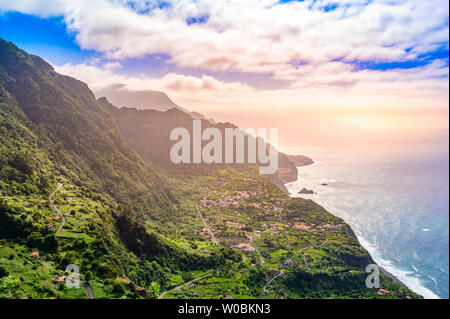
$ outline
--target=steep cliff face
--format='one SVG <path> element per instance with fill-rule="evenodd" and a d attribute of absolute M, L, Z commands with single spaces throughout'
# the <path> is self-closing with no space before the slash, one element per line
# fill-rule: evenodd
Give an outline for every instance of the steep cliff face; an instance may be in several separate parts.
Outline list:
<path fill-rule="evenodd" d="M 149 109 L 161 111 L 167 111 L 174 108 L 182 109 L 172 101 L 164 92 L 146 90 L 148 91 L 130 91 L 125 89 L 120 85 L 108 87 L 100 91 L 95 92 L 97 96 L 108 96 L 109 100 L 115 105 L 122 107 L 124 106 L 137 108 L 140 109 Z"/>
<path fill-rule="evenodd" d="M 288 159 L 296 165 L 294 166 L 305 166 L 313 164 L 314 162 L 312 159 L 306 156 L 302 155 L 288 155 Z"/>
<path fill-rule="evenodd" d="M 125 202 L 132 198 L 136 198 L 135 205 L 141 207 L 169 207 L 170 194 L 163 180 L 150 164 L 144 162 L 140 157 L 127 143 L 122 136 L 109 112 L 99 105 L 94 96 L 85 83 L 56 73 L 51 66 L 41 58 L 28 54 L 9 42 L 0 39 L 0 95 L 1 111 L 4 115 L 3 128 L 10 132 L 2 137 L 5 144 L 11 146 L 7 150 L 8 156 L 12 157 L 21 150 L 25 151 L 31 147 L 35 151 L 29 152 L 29 160 L 36 166 L 46 163 L 48 176 L 66 175 L 81 185 L 109 194 L 121 202 Z M 147 196 L 135 196 L 143 193 L 153 194 L 154 201 L 149 201 Z M 11 143 L 11 139 L 17 139 L 17 143 Z M 24 143 L 19 142 L 23 139 Z"/>
<path fill-rule="evenodd" d="M 284 184 L 296 181 L 298 178 L 298 172 L 297 167 L 310 165 L 314 163 L 312 159 L 306 156 L 302 155 L 288 155 L 281 153 L 279 158 L 280 164 L 280 169 L 278 173 L 280 179 Z"/>
<path fill-rule="evenodd" d="M 289 155 L 287 155 L 283 153 L 279 153 L 279 170 L 278 174 L 280 178 L 280 179 L 283 183 L 284 184 L 296 181 L 298 178 L 298 171 L 295 163 L 289 159 Z"/>
<path fill-rule="evenodd" d="M 192 137 L 193 125 L 193 120 L 198 118 L 193 117 L 189 114 L 178 109 L 171 109 L 165 112 L 161 112 L 154 110 L 142 110 L 131 108 L 119 108 L 113 105 L 103 96 L 97 102 L 110 112 L 115 120 L 122 134 L 130 145 L 147 161 L 164 169 L 169 173 L 180 175 L 200 174 L 206 172 L 218 165 L 194 164 L 196 165 L 172 164 L 170 157 L 170 150 L 175 142 L 170 140 L 170 134 L 173 129 L 178 128 L 187 128 Z M 288 193 L 284 183 L 297 180 L 297 170 L 294 163 L 290 161 L 287 155 L 279 152 L 278 163 L 279 168 L 277 173 L 266 176 L 284 192 Z M 222 132 L 222 136 L 226 136 L 224 132 L 226 128 L 236 129 L 238 127 L 230 123 L 218 123 L 203 119 L 201 123 L 203 129 L 212 127 L 217 128 Z M 245 144 L 246 150 L 247 152 L 247 144 Z M 224 164 L 218 166 L 227 166 Z"/>

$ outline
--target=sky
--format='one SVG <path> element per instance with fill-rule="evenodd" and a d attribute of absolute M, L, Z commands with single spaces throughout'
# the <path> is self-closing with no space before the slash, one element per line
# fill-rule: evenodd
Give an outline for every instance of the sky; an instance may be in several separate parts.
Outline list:
<path fill-rule="evenodd" d="M 331 145 L 343 140 L 346 145 L 362 144 L 359 137 L 370 133 L 373 143 L 383 144 L 388 140 L 404 141 L 405 137 L 427 145 L 438 136 L 439 141 L 448 140 L 449 66 L 449 9 L 447 0 L 371 0 L 318 1 L 270 0 L 156 0 L 152 1 L 130 0 L 70 0 L 0 0 L 0 37 L 13 42 L 26 51 L 39 55 L 51 63 L 57 71 L 85 81 L 96 94 L 114 86 L 125 92 L 153 90 L 166 92 L 174 102 L 187 109 L 200 112 L 219 121 L 231 121 L 242 127 L 279 127 L 280 145 L 310 146 L 319 143 Z"/>

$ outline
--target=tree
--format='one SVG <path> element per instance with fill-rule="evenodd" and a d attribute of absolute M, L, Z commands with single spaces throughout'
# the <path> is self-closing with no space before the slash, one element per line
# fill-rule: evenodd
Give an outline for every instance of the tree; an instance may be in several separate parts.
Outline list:
<path fill-rule="evenodd" d="M 8 275 L 9 274 L 7 270 L 2 266 L 0 266 L 0 278 L 2 278 Z"/>
<path fill-rule="evenodd" d="M 125 292 L 124 289 L 123 285 L 119 283 L 115 283 L 113 286 L 113 288 L 112 292 L 115 293 L 123 294 Z"/>
<path fill-rule="evenodd" d="M 91 271 L 87 271 L 85 274 L 85 280 L 88 281 L 92 280 L 93 276 L 92 272 Z"/>
<path fill-rule="evenodd" d="M 6 212 L 8 208 L 8 206 L 6 200 L 4 198 L 0 198 L 0 211 L 2 212 Z"/>
<path fill-rule="evenodd" d="M 149 289 L 149 294 L 152 296 L 150 297 L 157 298 L 160 294 L 160 285 L 156 282 L 154 281 L 150 284 Z"/>
<path fill-rule="evenodd" d="M 24 174 L 29 176 L 33 174 L 34 170 L 34 165 L 31 156 L 28 152 L 24 151 L 20 151 L 14 155 L 11 161 L 11 166 L 15 168 Z"/>
<path fill-rule="evenodd" d="M 0 281 L 0 292 L 2 292 L 6 294 L 12 294 L 10 295 L 14 297 L 12 298 L 17 298 L 18 296 L 17 292 L 18 292 L 20 285 L 20 281 L 10 276 L 9 276 Z"/>
<path fill-rule="evenodd" d="M 46 250 L 53 250 L 57 248 L 57 242 L 56 238 L 54 234 L 49 234 L 43 238 L 42 243 L 42 248 Z"/>

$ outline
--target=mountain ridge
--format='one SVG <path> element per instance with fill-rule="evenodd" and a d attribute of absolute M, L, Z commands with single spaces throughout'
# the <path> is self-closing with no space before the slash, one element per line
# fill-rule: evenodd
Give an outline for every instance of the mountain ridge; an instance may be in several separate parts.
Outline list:
<path fill-rule="evenodd" d="M 112 113 L 122 111 L 136 117 L 136 110 L 118 110 L 100 105 L 87 85 L 75 79 L 58 74 L 43 59 L 28 54 L 11 43 L 0 39 L 0 298 L 89 298 L 84 287 L 69 289 L 63 284 L 67 265 L 79 265 L 81 280 L 89 283 L 96 298 L 222 298 L 228 295 L 241 299 L 256 298 L 390 298 L 421 297 L 382 275 L 381 284 L 391 292 L 387 297 L 365 287 L 365 266 L 373 261 L 368 253 L 351 234 L 350 227 L 314 202 L 300 198 L 292 199 L 258 172 L 256 165 L 250 165 L 203 168 L 186 178 L 167 173 L 154 164 L 158 160 L 146 160 L 130 142 L 130 135 L 124 134 L 124 127 Z M 191 122 L 193 118 L 178 110 L 168 110 L 169 115 Z M 196 278 L 205 278 L 181 290 L 171 289 Z M 160 126 L 150 135 L 157 141 Z M 168 116 L 156 111 L 147 113 L 153 116 Z M 155 146 L 149 151 L 166 153 Z M 211 232 L 218 242 L 211 241 Z"/>
<path fill-rule="evenodd" d="M 111 112 L 123 135 L 132 146 L 143 158 L 160 167 L 170 172 L 178 171 L 182 167 L 183 174 L 187 174 L 187 170 L 192 171 L 198 171 L 198 165 L 177 164 L 177 165 L 172 164 L 169 157 L 171 145 L 174 143 L 169 140 L 171 130 L 180 127 L 185 128 L 192 133 L 193 120 L 197 119 L 190 114 L 178 109 L 172 109 L 162 112 L 155 110 L 144 110 L 126 107 L 119 108 L 110 103 L 106 97 L 98 98 L 98 103 Z M 272 182 L 280 188 L 283 192 L 288 193 L 284 184 L 293 181 L 297 179 L 297 170 L 294 163 L 286 155 L 278 151 L 278 171 L 274 174 L 269 175 Z M 240 129 L 235 125 L 229 122 L 223 123 L 202 119 L 202 129 L 210 127 L 219 129 L 225 137 L 224 130 L 228 128 L 235 129 Z M 247 153 L 247 142 L 245 142 L 245 149 L 244 153 Z M 201 165 L 202 168 L 214 165 Z M 158 149 L 158 152 L 154 152 L 153 149 Z"/>
<path fill-rule="evenodd" d="M 134 91 L 125 89 L 120 83 L 95 92 L 95 95 L 100 99 L 106 96 L 112 103 L 120 108 L 134 108 L 140 110 L 154 110 L 164 112 L 173 109 L 177 109 L 192 116 L 195 119 L 207 120 L 207 118 L 200 113 L 188 110 L 178 105 L 163 91 L 149 90 Z"/>

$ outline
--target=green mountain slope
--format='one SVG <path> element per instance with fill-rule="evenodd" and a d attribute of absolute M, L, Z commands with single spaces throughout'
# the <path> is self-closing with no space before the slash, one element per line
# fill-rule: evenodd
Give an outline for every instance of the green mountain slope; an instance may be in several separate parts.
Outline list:
<path fill-rule="evenodd" d="M 167 182 L 124 141 L 110 114 L 97 103 L 92 93 L 84 83 L 56 73 L 50 65 L 38 57 L 29 55 L 11 43 L 0 40 L 0 190 L 1 197 L 0 218 L 0 238 L 6 239 L 3 249 L 20 258 L 12 258 L 8 269 L 24 268 L 31 272 L 30 277 L 40 274 L 39 268 L 53 269 L 54 274 L 64 270 L 69 262 L 80 264 L 82 271 L 92 274 L 94 278 L 112 280 L 123 275 L 141 285 L 150 285 L 153 270 L 159 274 L 161 266 L 150 263 L 157 260 L 162 264 L 167 264 L 169 260 L 175 261 L 171 267 L 178 270 L 180 265 L 189 269 L 190 265 L 186 260 L 202 260 L 203 257 L 176 247 L 159 234 L 153 233 L 146 242 L 152 242 L 155 247 L 147 257 L 140 252 L 134 255 L 122 227 L 116 227 L 119 221 L 127 220 L 131 229 L 140 232 L 148 230 L 143 221 L 163 223 L 177 216 L 173 205 L 177 200 L 168 188 Z M 49 195 L 56 187 L 56 181 L 60 181 L 65 186 L 56 195 L 56 202 L 68 221 L 59 233 L 55 232 L 60 223 L 49 201 Z M 46 263 L 25 267 L 32 259 L 25 252 L 31 253 L 35 249 L 45 254 Z M 163 286 L 163 276 L 155 275 Z M 33 292 L 29 295 L 37 297 L 40 291 Z M 47 276 L 46 281 L 51 281 L 51 276 Z"/>
<path fill-rule="evenodd" d="M 347 225 L 312 201 L 301 199 L 291 199 L 268 179 L 260 174 L 256 165 L 218 166 L 192 168 L 187 178 L 182 174 L 184 168 L 173 168 L 165 162 L 167 146 L 163 135 L 171 125 L 192 124 L 189 116 L 179 111 L 138 113 L 134 110 L 121 110 L 96 99 L 84 83 L 56 73 L 48 63 L 19 49 L 13 44 L 0 39 L 0 298 L 89 298 L 84 286 L 74 289 L 64 285 L 65 268 L 72 263 L 79 267 L 81 279 L 88 282 L 96 298 L 220 298 L 228 295 L 237 298 L 369 297 L 401 298 L 418 296 L 383 275 L 380 284 L 391 292 L 385 296 L 378 295 L 377 290 L 365 288 L 365 265 L 373 262 L 366 250 L 361 247 Z M 128 121 L 142 121 L 134 128 Z M 118 116 L 123 111 L 126 121 Z M 146 138 L 151 144 L 143 144 Z"/>
<path fill-rule="evenodd" d="M 173 109 L 163 112 L 152 110 L 141 110 L 133 108 L 119 108 L 111 104 L 105 97 L 98 99 L 99 104 L 110 112 L 127 142 L 141 155 L 144 160 L 162 169 L 168 174 L 175 175 L 182 178 L 204 174 L 218 167 L 226 167 L 226 164 L 180 164 L 173 164 L 170 159 L 170 150 L 173 144 L 170 140 L 170 134 L 172 130 L 179 127 L 187 129 L 193 137 L 193 120 L 198 118 L 193 117 L 189 114 L 178 109 Z M 266 176 L 275 184 L 286 193 L 288 192 L 283 184 L 297 180 L 297 169 L 294 163 L 290 161 L 287 155 L 279 152 L 278 157 L 278 173 Z M 207 128 L 216 128 L 221 131 L 224 144 L 225 128 L 238 129 L 236 125 L 229 123 L 218 123 L 204 119 L 201 119 L 201 125 L 203 130 Z M 247 154 L 247 146 L 248 140 L 244 140 L 245 154 Z M 226 161 L 223 153 L 222 162 Z M 202 145 L 208 144 L 203 140 Z"/>
<path fill-rule="evenodd" d="M 0 68 L 1 80 L 0 85 L 2 112 L 5 116 L 16 116 L 17 121 L 5 119 L 14 130 L 26 127 L 35 135 L 34 142 L 37 147 L 46 151 L 48 160 L 54 164 L 47 164 L 53 168 L 52 175 L 66 175 L 79 184 L 110 195 L 121 203 L 130 202 L 139 207 L 150 206 L 154 207 L 163 206 L 168 202 L 170 195 L 163 182 L 156 172 L 142 161 L 139 157 L 126 143 L 121 136 L 108 112 L 98 105 L 93 94 L 85 84 L 75 79 L 57 74 L 50 65 L 37 56 L 31 56 L 5 41 L 0 41 Z M 23 147 L 17 142 L 14 148 L 9 148 L 9 152 L 17 152 Z M 30 162 L 37 163 L 42 161 L 30 152 Z M 31 144 L 22 149 L 30 151 Z M 149 198 L 148 193 L 152 194 L 153 200 Z"/>

